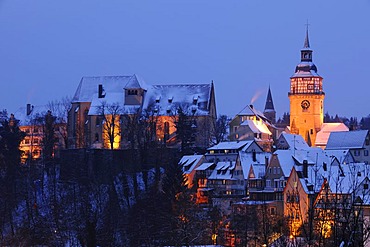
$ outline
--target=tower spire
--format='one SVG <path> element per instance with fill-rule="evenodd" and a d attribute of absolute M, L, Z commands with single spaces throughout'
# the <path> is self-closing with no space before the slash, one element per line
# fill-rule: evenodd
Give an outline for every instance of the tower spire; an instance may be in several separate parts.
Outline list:
<path fill-rule="evenodd" d="M 272 96 L 270 86 L 269 87 L 268 92 L 266 100 L 264 112 L 263 112 L 266 117 L 274 124 L 276 121 L 276 110 L 275 112 Z"/>
<path fill-rule="evenodd" d="M 268 92 L 266 100 L 265 107 L 264 111 L 271 110 L 275 110 L 274 107 L 272 96 L 270 88 L 270 85 L 268 91 Z"/>
<path fill-rule="evenodd" d="M 304 48 L 310 48 L 309 39 L 309 34 L 308 27 L 309 25 L 307 20 L 306 29 L 306 34 L 304 44 Z"/>
<path fill-rule="evenodd" d="M 304 46 L 301 50 L 301 62 L 312 62 L 312 51 L 310 47 L 309 40 L 309 36 L 308 27 L 309 25 L 307 21 L 306 28 L 306 34 L 304 42 Z"/>

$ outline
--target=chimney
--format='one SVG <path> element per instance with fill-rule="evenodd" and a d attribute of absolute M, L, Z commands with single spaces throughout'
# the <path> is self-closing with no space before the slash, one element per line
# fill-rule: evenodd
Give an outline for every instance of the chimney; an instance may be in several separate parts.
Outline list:
<path fill-rule="evenodd" d="M 27 104 L 26 107 L 26 112 L 27 116 L 31 114 L 32 111 L 34 106 L 31 106 L 31 104 Z"/>
<path fill-rule="evenodd" d="M 251 104 L 249 105 L 251 109 L 253 109 L 253 105 Z"/>
<path fill-rule="evenodd" d="M 308 162 L 309 161 L 305 160 L 303 162 L 303 175 L 306 179 L 308 176 Z"/>
<path fill-rule="evenodd" d="M 104 98 L 105 96 L 105 92 L 103 88 L 103 86 L 104 85 L 100 84 L 98 86 L 98 98 Z"/>
<path fill-rule="evenodd" d="M 265 167 L 267 168 L 269 160 L 267 156 L 265 156 Z"/>

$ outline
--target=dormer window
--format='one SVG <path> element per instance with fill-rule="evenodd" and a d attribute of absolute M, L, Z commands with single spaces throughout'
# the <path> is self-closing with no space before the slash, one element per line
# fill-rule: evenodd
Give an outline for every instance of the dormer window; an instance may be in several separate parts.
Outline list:
<path fill-rule="evenodd" d="M 159 103 L 160 101 L 160 97 L 159 95 L 156 99 L 156 103 Z"/>
<path fill-rule="evenodd" d="M 198 97 L 194 96 L 193 100 L 193 104 L 196 105 L 198 101 Z"/>
<path fill-rule="evenodd" d="M 173 99 L 173 97 L 169 97 L 171 98 L 168 98 L 168 103 L 172 103 Z"/>

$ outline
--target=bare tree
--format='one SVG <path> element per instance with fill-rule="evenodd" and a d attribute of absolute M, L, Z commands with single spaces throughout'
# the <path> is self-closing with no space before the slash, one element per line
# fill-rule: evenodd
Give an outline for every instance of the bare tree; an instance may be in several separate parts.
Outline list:
<path fill-rule="evenodd" d="M 122 114 L 122 109 L 119 103 L 115 103 L 109 104 L 106 102 L 104 100 L 98 108 L 98 112 L 103 118 L 103 140 L 108 140 L 108 144 L 110 149 L 113 150 L 119 141 L 117 141 L 117 138 L 119 138 L 121 134 L 120 119 L 120 118 Z"/>
<path fill-rule="evenodd" d="M 226 141 L 227 139 L 227 132 L 229 121 L 228 117 L 225 115 L 220 115 L 214 123 L 215 124 L 214 129 L 213 137 L 214 144 L 217 144 L 223 141 Z"/>
<path fill-rule="evenodd" d="M 61 145 L 68 149 L 68 144 L 67 125 L 68 113 L 72 107 L 71 100 L 72 102 L 71 97 L 67 96 L 59 100 L 56 100 L 48 102 L 47 107 L 56 118 L 56 127 L 55 129 L 58 134 L 63 140 L 64 143 Z"/>

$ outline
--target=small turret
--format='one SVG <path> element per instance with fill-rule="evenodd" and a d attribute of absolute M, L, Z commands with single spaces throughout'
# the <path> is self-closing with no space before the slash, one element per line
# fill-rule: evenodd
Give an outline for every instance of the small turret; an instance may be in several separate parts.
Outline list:
<path fill-rule="evenodd" d="M 272 96 L 270 86 L 269 87 L 268 92 L 266 100 L 264 112 L 263 112 L 266 117 L 267 118 L 274 124 L 276 121 L 276 110 L 275 112 Z"/>

